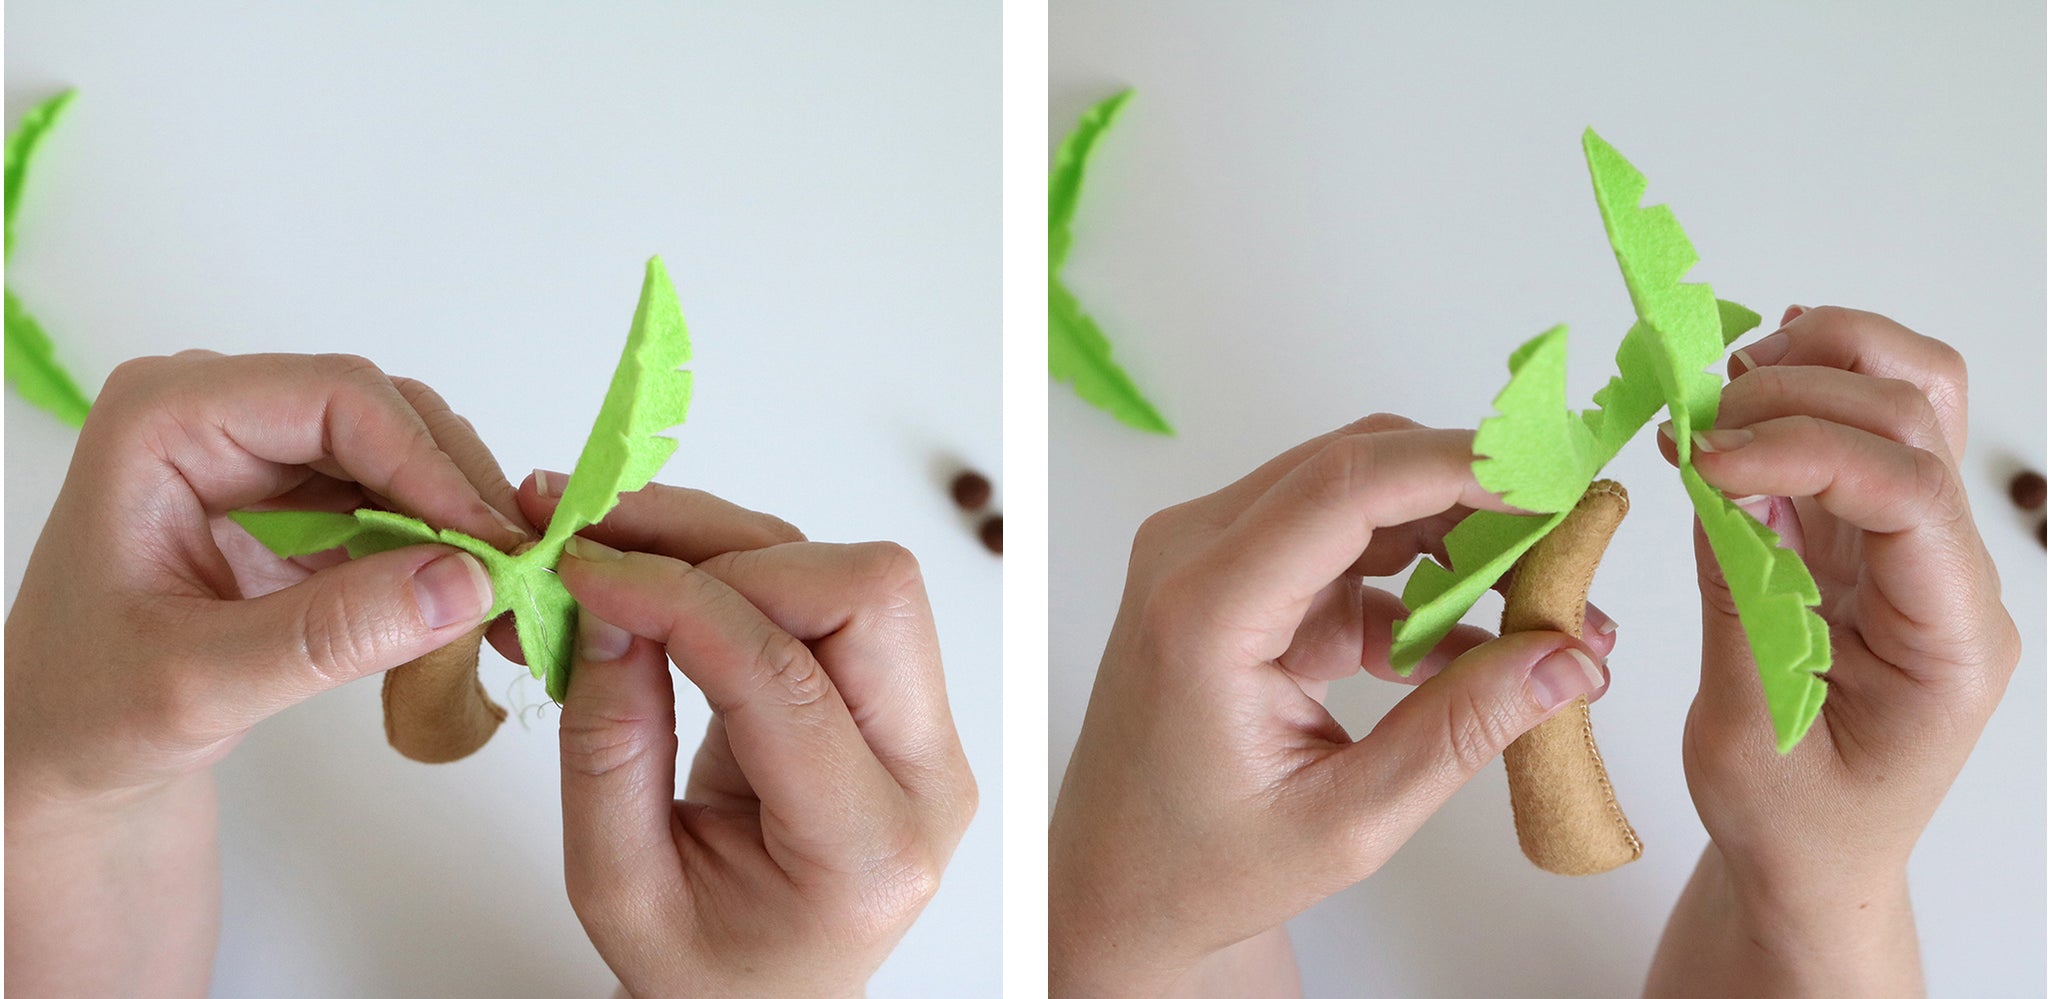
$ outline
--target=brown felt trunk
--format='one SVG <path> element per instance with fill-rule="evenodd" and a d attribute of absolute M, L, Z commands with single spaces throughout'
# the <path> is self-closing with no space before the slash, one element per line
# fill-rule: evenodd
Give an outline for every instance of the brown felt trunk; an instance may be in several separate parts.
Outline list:
<path fill-rule="evenodd" d="M 1616 800 L 1593 733 L 1588 702 L 1582 697 L 1512 743 L 1504 755 L 1517 834 L 1525 856 L 1543 870 L 1568 876 L 1606 872 L 1639 858 L 1643 847 Z M 1600 557 L 1628 509 L 1627 494 L 1618 483 L 1595 481 L 1565 520 L 1518 561 L 1507 589 L 1501 633 L 1550 629 L 1580 638 L 1588 590 Z"/>
<path fill-rule="evenodd" d="M 384 721 L 388 742 L 403 755 L 418 762 L 436 763 L 460 760 L 484 746 L 508 714 L 488 697 L 478 676 L 478 657 L 487 622 L 449 645 L 387 672 L 383 684 Z"/>

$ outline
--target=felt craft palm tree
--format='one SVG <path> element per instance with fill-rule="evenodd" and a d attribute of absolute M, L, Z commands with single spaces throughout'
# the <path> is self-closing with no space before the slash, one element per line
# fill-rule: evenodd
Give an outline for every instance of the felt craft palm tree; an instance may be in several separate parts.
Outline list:
<path fill-rule="evenodd" d="M 690 359 L 690 338 L 671 282 L 659 256 L 649 260 L 626 345 L 594 425 L 543 538 L 529 547 L 510 555 L 481 540 L 453 530 L 437 529 L 407 515 L 367 508 L 348 513 L 301 511 L 240 511 L 229 516 L 281 558 L 345 547 L 352 558 L 420 543 L 448 544 L 477 556 L 490 576 L 496 600 L 486 619 L 511 611 L 527 666 L 557 704 L 564 698 L 571 658 L 576 604 L 553 571 L 570 536 L 600 521 L 625 493 L 647 486 L 678 445 L 660 433 L 685 421 L 691 396 L 691 372 L 676 369 Z M 444 651 L 389 671 L 385 681 L 386 734 L 401 752 L 430 763 L 459 758 L 482 746 L 505 716 L 475 680 L 481 629 Z"/>
<path fill-rule="evenodd" d="M 1483 592 L 1508 576 L 1503 631 L 1551 628 L 1577 635 L 1593 570 L 1627 504 L 1625 492 L 1596 474 L 1661 408 L 1672 421 L 1680 476 L 1731 592 L 1755 662 L 1780 753 L 1790 752 L 1818 715 L 1827 688 L 1819 677 L 1831 662 L 1827 624 L 1816 611 L 1820 598 L 1814 580 L 1796 553 L 1780 546 L 1778 536 L 1701 479 L 1692 464 L 1691 432 L 1712 428 L 1721 388 L 1720 376 L 1707 371 L 1737 337 L 1758 325 L 1757 313 L 1714 297 L 1709 285 L 1682 281 L 1698 257 L 1668 207 L 1641 205 L 1646 178 L 1589 128 L 1582 141 L 1603 223 L 1637 316 L 1615 355 L 1618 372 L 1594 398 L 1595 407 L 1574 413 L 1565 406 L 1566 327 L 1557 326 L 1522 345 L 1509 357 L 1510 379 L 1476 434 L 1474 471 L 1479 483 L 1528 515 L 1474 511 L 1445 536 L 1448 566 L 1426 561 L 1416 567 L 1402 595 L 1411 615 L 1395 627 L 1390 660 L 1404 676 L 1453 627 Z M 1603 871 L 1638 857 L 1642 847 L 1611 793 L 1583 698 L 1516 742 L 1506 756 L 1518 832 L 1525 854 L 1545 869 L 1574 875 Z"/>

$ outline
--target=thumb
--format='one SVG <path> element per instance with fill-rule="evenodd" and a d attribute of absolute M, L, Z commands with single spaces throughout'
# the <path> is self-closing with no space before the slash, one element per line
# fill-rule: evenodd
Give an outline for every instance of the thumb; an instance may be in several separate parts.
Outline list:
<path fill-rule="evenodd" d="M 1395 705 L 1367 736 L 1324 761 L 1341 769 L 1339 778 L 1330 782 L 1353 829 L 1374 829 L 1361 877 L 1375 869 L 1458 789 L 1516 738 L 1578 697 L 1595 695 L 1607 685 L 1606 670 L 1581 642 L 1559 632 L 1531 631 L 1507 635 L 1472 648 Z"/>
<path fill-rule="evenodd" d="M 376 554 L 323 569 L 289 587 L 252 599 L 220 603 L 221 615 L 206 615 L 204 636 L 194 646 L 213 650 L 228 672 L 225 688 L 210 698 L 235 727 L 244 727 L 313 695 L 405 663 L 445 645 L 481 623 L 493 600 L 489 577 L 476 557 L 442 545 L 422 545 Z"/>
<path fill-rule="evenodd" d="M 682 875 L 672 835 L 677 749 L 675 702 L 666 655 L 661 646 L 635 637 L 579 608 L 576 648 L 560 719 L 561 784 L 564 831 L 565 875 L 572 904 L 585 921 L 644 899 L 648 885 L 674 884 Z"/>

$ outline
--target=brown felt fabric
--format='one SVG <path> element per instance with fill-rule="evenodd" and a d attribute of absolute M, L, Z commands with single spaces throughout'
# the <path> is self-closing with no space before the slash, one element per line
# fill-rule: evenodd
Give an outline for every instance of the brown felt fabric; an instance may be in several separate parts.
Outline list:
<path fill-rule="evenodd" d="M 1640 858 L 1643 846 L 1617 803 L 1592 731 L 1588 701 L 1582 697 L 1512 743 L 1504 755 L 1517 834 L 1525 856 L 1545 871 L 1568 875 L 1600 874 Z M 1603 480 L 1594 482 L 1570 515 L 1518 561 L 1506 593 L 1501 633 L 1548 629 L 1580 637 L 1586 600 L 1595 568 L 1614 532 L 1627 512 L 1627 494 L 1618 483 Z"/>
<path fill-rule="evenodd" d="M 426 763 L 452 762 L 470 755 L 486 743 L 506 717 L 506 710 L 489 699 L 478 676 L 478 658 L 486 623 L 443 648 L 386 672 L 382 689 L 386 735 L 390 744 L 407 758 Z"/>

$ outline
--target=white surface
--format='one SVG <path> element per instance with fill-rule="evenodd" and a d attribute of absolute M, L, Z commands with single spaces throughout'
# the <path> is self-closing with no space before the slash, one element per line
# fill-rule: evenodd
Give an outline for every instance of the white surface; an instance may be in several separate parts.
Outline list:
<path fill-rule="evenodd" d="M 873 983 L 875 995 L 991 994 L 999 978 L 999 567 L 944 495 L 944 464 L 999 468 L 999 24 L 996 4 L 900 3 L 857 11 L 826 5 L 557 5 L 551 14 L 478 15 L 470 5 L 146 5 L 18 0 L 7 9 L 7 117 L 68 84 L 81 90 L 31 184 L 10 279 L 90 387 L 123 358 L 199 346 L 224 351 L 351 351 L 432 383 L 473 422 L 512 475 L 572 464 L 616 359 L 648 254 L 664 254 L 694 332 L 698 393 L 679 451 L 661 477 L 783 515 L 820 540 L 894 539 L 921 556 L 941 630 L 951 696 L 985 802 L 935 901 Z M 265 722 L 222 768 L 226 909 L 215 995 L 603 996 L 611 980 L 570 912 L 562 886 L 554 716 L 507 726 L 476 758 L 441 768 L 407 763 L 383 745 L 375 683 L 361 683 Z M 72 433 L 7 394 L 7 582 L 10 598 L 70 455 Z M 682 688 L 686 753 L 704 721 L 701 698 Z M 486 685 L 501 693 L 521 671 L 486 653 Z M 531 682 L 514 696 L 544 700 Z"/>
<path fill-rule="evenodd" d="M 1957 345 L 1972 362 L 1972 442 L 1964 470 L 2026 648 L 2007 698 L 1917 851 L 1911 873 L 1931 993 L 1936 996 L 2041 995 L 2043 923 L 2043 554 L 2002 490 L 2014 462 L 2043 467 L 2043 21 L 2038 3 L 1969 4 L 1934 15 L 1907 3 L 1732 6 L 1433 4 L 1218 5 L 1055 0 L 1052 12 L 1052 142 L 1094 101 L 1127 84 L 1139 91 L 1096 157 L 1078 216 L 1068 279 L 1117 344 L 1120 358 L 1181 432 L 1174 441 L 1132 433 L 1059 389 L 1052 394 L 1052 765 L 1064 769 L 1119 594 L 1131 533 L 1150 511 L 1221 486 L 1287 446 L 1376 410 L 1397 411 L 1431 424 L 1473 426 L 1503 381 L 1508 350 L 1557 321 L 1573 325 L 1572 399 L 1584 406 L 1603 379 L 1630 311 L 1591 197 L 1577 137 L 1591 123 L 1651 177 L 1650 200 L 1670 202 L 1705 260 L 1694 274 L 1774 320 L 1788 302 L 1869 307 Z M 1621 624 L 1613 687 L 1596 711 L 1601 741 L 1622 801 L 1648 847 L 1642 861 L 1605 877 L 1567 881 L 1536 871 L 1516 851 L 1499 765 L 1480 775 L 1375 877 L 1304 914 L 1291 927 L 1313 996 L 1621 996 L 1638 990 L 1664 918 L 1704 839 L 1682 779 L 1678 738 L 1696 677 L 1698 620 L 1682 489 L 1647 441 L 1636 442 L 1611 469 L 1636 498 L 1593 594 Z M 1401 690 L 1361 677 L 1333 687 L 1333 711 L 1354 732 L 1366 730 Z"/>

